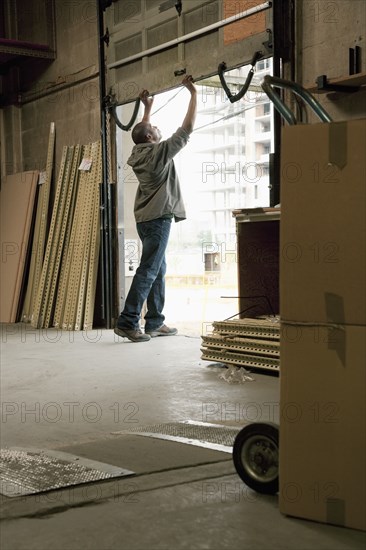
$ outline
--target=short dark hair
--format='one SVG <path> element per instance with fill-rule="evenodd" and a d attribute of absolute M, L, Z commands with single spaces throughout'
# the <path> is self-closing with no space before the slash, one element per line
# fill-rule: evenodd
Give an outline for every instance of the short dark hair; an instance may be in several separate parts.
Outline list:
<path fill-rule="evenodd" d="M 131 136 L 135 144 L 145 143 L 148 132 L 148 128 L 146 123 L 145 122 L 141 122 L 137 124 L 133 128 Z"/>

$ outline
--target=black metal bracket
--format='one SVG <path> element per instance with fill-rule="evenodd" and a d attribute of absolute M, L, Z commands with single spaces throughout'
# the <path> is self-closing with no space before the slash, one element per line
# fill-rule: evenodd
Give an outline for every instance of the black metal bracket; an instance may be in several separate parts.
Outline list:
<path fill-rule="evenodd" d="M 182 0 L 168 0 L 164 2 L 159 6 L 159 13 L 161 13 L 173 7 L 175 7 L 176 10 L 179 16 L 181 16 L 182 8 L 183 8 L 182 4 Z"/>
<path fill-rule="evenodd" d="M 174 71 L 174 74 L 177 78 L 177 76 L 181 76 L 185 74 L 186 74 L 186 68 L 181 68 L 183 69 L 179 69 Z"/>
<path fill-rule="evenodd" d="M 326 75 L 321 75 L 316 78 L 317 87 L 318 91 L 341 92 L 347 93 L 359 91 L 360 87 L 358 86 L 348 86 L 340 84 L 333 84 L 329 83 Z"/>
<path fill-rule="evenodd" d="M 264 57 L 263 52 L 259 51 L 256 51 L 252 59 L 251 63 L 252 67 L 249 72 L 247 76 L 246 80 L 242 88 L 237 94 L 233 95 L 230 90 L 227 84 L 223 73 L 228 69 L 225 62 L 220 63 L 218 67 L 218 73 L 220 80 L 222 86 L 230 102 L 233 103 L 240 100 L 244 96 L 248 89 L 253 77 L 254 73 L 254 67 L 258 60 Z"/>
<path fill-rule="evenodd" d="M 349 75 L 352 75 L 357 74 L 361 72 L 361 47 L 359 46 L 355 46 L 355 48 L 349 48 Z"/>
<path fill-rule="evenodd" d="M 268 40 L 262 43 L 263 45 L 269 53 L 272 53 L 273 51 L 273 38 L 272 29 L 268 28 L 267 27 L 266 31 L 268 34 Z"/>
<path fill-rule="evenodd" d="M 116 2 L 118 0 L 100 0 L 100 6 L 103 11 L 104 11 L 112 5 L 112 3 Z"/>
<path fill-rule="evenodd" d="M 182 4 L 182 0 L 177 0 L 175 4 L 175 7 L 180 18 L 181 15 L 182 9 L 183 8 Z"/>
<path fill-rule="evenodd" d="M 110 35 L 108 27 L 107 26 L 105 34 L 100 38 L 105 42 L 108 48 L 110 40 Z"/>

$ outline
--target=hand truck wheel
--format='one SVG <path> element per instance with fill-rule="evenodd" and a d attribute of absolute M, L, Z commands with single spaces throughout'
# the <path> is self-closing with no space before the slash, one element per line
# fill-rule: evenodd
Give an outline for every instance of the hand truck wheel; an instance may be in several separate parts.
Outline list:
<path fill-rule="evenodd" d="M 237 472 L 241 479 L 252 489 L 260 493 L 267 494 L 277 494 L 279 487 L 278 469 L 279 467 L 279 429 L 278 425 L 270 423 L 252 423 L 242 429 L 237 435 L 234 441 L 233 450 L 233 461 Z"/>

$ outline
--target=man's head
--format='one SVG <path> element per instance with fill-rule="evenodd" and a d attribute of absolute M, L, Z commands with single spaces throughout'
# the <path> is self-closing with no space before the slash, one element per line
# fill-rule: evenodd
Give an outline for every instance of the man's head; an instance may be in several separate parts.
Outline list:
<path fill-rule="evenodd" d="M 148 143 L 159 143 L 162 136 L 160 130 L 156 126 L 152 126 L 150 123 L 144 122 L 140 122 L 133 127 L 132 134 L 132 138 L 135 144 Z"/>

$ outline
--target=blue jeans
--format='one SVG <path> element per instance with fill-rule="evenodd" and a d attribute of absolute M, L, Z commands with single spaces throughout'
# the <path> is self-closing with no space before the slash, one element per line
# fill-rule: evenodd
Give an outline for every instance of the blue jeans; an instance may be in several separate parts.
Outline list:
<path fill-rule="evenodd" d="M 171 226 L 171 219 L 160 218 L 150 221 L 137 223 L 137 231 L 142 242 L 142 254 L 139 267 L 137 269 L 127 296 L 124 308 L 119 317 L 117 323 L 118 327 L 126 329 L 138 329 L 143 305 L 146 299 L 147 305 L 147 312 L 145 316 L 145 331 L 152 331 L 163 325 L 165 318 L 162 312 L 165 301 L 165 281 L 166 265 L 165 254 L 169 238 Z"/>

